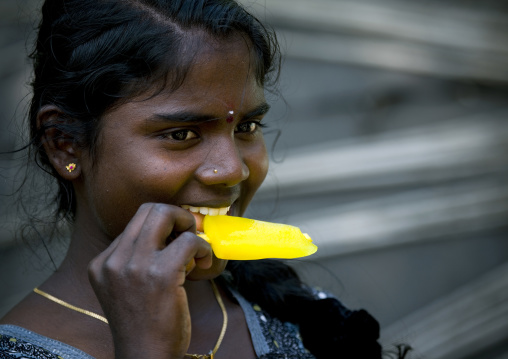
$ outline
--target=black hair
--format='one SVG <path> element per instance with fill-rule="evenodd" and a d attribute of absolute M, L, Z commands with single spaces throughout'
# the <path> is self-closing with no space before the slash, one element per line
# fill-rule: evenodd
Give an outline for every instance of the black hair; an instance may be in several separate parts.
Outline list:
<path fill-rule="evenodd" d="M 31 57 L 34 63 L 33 96 L 30 104 L 29 117 L 31 142 L 36 163 L 58 181 L 58 191 L 56 195 L 57 215 L 72 222 L 76 208 L 75 196 L 71 183 L 61 178 L 51 164 L 42 144 L 42 137 L 50 129 L 62 136 L 69 137 L 93 156 L 101 124 L 101 116 L 108 110 L 155 87 L 160 91 L 177 89 L 184 81 L 201 41 L 207 38 L 226 40 L 239 35 L 244 38 L 251 51 L 256 79 L 261 86 L 276 83 L 280 64 L 279 47 L 274 33 L 233 0 L 46 0 L 42 8 L 42 16 L 35 45 Z M 379 330 L 377 322 L 364 311 L 353 312 L 346 309 L 335 299 L 317 300 L 289 266 L 279 261 L 232 262 L 227 265 L 233 277 L 232 283 L 248 300 L 258 303 L 276 317 L 299 324 L 304 344 L 318 358 L 345 357 L 380 358 L 381 348 L 377 341 Z M 61 114 L 57 120 L 42 125 L 37 122 L 38 112 L 46 105 L 56 106 Z"/>
<path fill-rule="evenodd" d="M 332 296 L 321 298 L 309 287 L 303 284 L 294 269 L 279 260 L 266 259 L 255 261 L 229 261 L 227 267 L 232 273 L 230 284 L 244 296 L 249 301 L 257 304 L 272 316 L 298 325 L 303 344 L 317 359 L 338 358 L 359 358 L 378 359 L 391 353 L 383 353 L 383 349 L 378 342 L 380 330 L 378 322 L 365 310 L 349 310 L 338 300 Z M 396 358 L 404 358 L 405 354 L 398 352 Z"/>

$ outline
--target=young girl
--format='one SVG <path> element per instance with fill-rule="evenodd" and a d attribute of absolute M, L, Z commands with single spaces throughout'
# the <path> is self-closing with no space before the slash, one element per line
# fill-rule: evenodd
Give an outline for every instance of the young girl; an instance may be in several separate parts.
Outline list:
<path fill-rule="evenodd" d="M 275 260 L 226 262 L 215 257 L 209 245 L 195 234 L 203 229 L 203 214 L 241 216 L 267 174 L 268 160 L 262 133 L 263 117 L 269 108 L 264 95 L 265 85 L 277 77 L 279 56 L 276 40 L 256 19 L 232 0 L 45 0 L 34 53 L 33 95 L 29 117 L 32 142 L 37 162 L 59 182 L 56 204 L 60 215 L 73 227 L 67 256 L 56 272 L 0 320 L 0 358 L 344 358 L 381 358 L 377 322 L 364 311 L 349 311 L 336 300 L 303 285 L 291 268 Z"/>

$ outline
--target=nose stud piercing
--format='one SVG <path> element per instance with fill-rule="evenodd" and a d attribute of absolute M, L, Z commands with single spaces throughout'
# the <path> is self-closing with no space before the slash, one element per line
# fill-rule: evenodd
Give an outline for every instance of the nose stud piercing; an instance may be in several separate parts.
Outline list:
<path fill-rule="evenodd" d="M 218 173 L 218 170 L 216 169 L 213 170 L 214 173 Z"/>
<path fill-rule="evenodd" d="M 72 172 L 74 169 L 75 171 L 76 165 L 75 163 L 70 163 L 70 164 L 66 166 L 66 170 L 67 168 L 68 172 Z"/>

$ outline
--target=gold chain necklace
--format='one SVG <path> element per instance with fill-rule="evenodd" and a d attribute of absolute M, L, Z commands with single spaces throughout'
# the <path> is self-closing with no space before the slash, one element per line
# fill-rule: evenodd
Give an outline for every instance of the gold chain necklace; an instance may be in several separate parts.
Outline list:
<path fill-rule="evenodd" d="M 218 350 L 221 344 L 225 334 L 227 328 L 228 320 L 227 312 L 221 296 L 219 291 L 214 281 L 210 280 L 214 294 L 219 305 L 222 311 L 223 317 L 223 322 L 222 329 L 215 347 L 211 350 L 209 354 L 202 355 L 198 354 L 185 354 L 185 358 L 186 357 L 193 359 L 214 359 L 215 354 Z M 54 302 L 67 308 L 89 316 L 102 321 L 108 324 L 108 320 L 104 317 L 100 315 L 95 313 L 72 305 L 41 290 L 37 288 L 34 288 L 34 292 Z"/>

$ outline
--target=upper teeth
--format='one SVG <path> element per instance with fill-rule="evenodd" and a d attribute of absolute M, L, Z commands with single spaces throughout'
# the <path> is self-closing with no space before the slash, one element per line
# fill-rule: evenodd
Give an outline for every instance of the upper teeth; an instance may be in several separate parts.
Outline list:
<path fill-rule="evenodd" d="M 200 213 L 204 215 L 226 215 L 230 208 L 229 206 L 227 207 L 218 208 L 204 207 L 195 207 L 187 205 L 181 205 L 182 208 L 191 211 L 189 212 Z"/>

